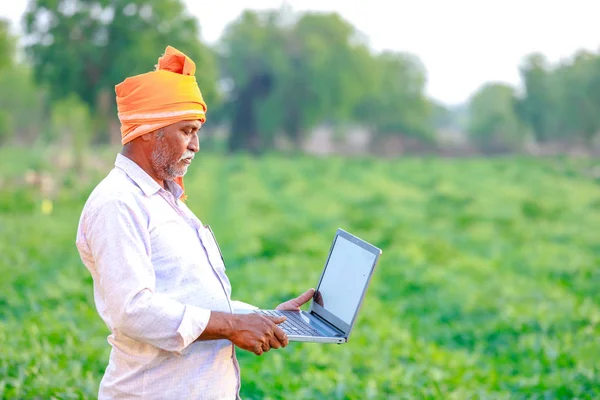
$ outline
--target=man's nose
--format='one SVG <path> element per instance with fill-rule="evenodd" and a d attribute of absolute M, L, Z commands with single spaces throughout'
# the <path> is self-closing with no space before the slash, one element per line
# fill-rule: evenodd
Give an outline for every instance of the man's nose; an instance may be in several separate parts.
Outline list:
<path fill-rule="evenodd" d="M 188 149 L 194 152 L 198 152 L 200 148 L 199 143 L 199 139 L 197 131 L 192 137 L 188 145 Z"/>

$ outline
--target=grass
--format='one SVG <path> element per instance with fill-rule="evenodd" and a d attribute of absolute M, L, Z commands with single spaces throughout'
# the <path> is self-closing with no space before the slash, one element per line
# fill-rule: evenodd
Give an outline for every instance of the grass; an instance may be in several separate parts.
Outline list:
<path fill-rule="evenodd" d="M 383 248 L 383 254 L 350 342 L 342 346 L 292 343 L 288 348 L 258 357 L 239 350 L 243 399 L 567 399 L 600 398 L 600 247 L 597 234 L 600 223 L 600 192 L 597 161 L 560 158 L 544 159 L 515 158 L 458 160 L 427 158 L 389 160 L 266 156 L 259 159 L 200 154 L 186 177 L 188 204 L 204 223 L 210 223 L 222 247 L 235 298 L 268 308 L 315 285 L 336 228 L 342 227 Z M 81 263 L 74 244 L 78 215 L 91 189 L 111 167 L 114 155 L 103 151 L 96 169 L 79 178 L 73 171 L 60 170 L 48 151 L 28 158 L 22 149 L 0 149 L 0 277 L 0 399 L 94 398 L 108 359 L 107 329 L 98 316 L 93 303 L 91 278 Z M 38 190 L 19 183 L 25 167 L 50 171 L 60 189 L 48 195 L 54 199 L 53 212 L 42 214 Z"/>

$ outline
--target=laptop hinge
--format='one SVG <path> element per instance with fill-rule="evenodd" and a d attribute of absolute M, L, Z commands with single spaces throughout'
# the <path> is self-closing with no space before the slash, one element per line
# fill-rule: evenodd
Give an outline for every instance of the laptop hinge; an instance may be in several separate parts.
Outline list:
<path fill-rule="evenodd" d="M 323 318 L 313 311 L 311 311 L 310 314 L 317 318 L 321 322 L 323 323 L 337 332 L 342 333 L 344 336 L 345 334 L 345 333 L 335 326 Z"/>

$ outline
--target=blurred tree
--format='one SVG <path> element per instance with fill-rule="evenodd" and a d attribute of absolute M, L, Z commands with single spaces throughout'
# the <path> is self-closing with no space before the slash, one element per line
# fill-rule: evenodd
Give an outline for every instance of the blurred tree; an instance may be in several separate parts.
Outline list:
<path fill-rule="evenodd" d="M 0 137 L 0 146 L 14 139 L 26 142 L 32 138 L 33 134 L 37 134 L 41 126 L 40 119 L 42 108 L 39 95 L 30 78 L 30 71 L 17 63 L 15 57 L 17 38 L 11 35 L 9 21 L 0 18 L 0 89 Z"/>
<path fill-rule="evenodd" d="M 89 144 L 89 140 L 91 129 L 91 119 L 88 106 L 79 99 L 74 93 L 54 104 L 51 119 L 51 126 L 55 141 L 61 142 L 73 149 L 73 153 L 75 157 L 74 166 L 77 171 L 82 171 L 84 166 L 84 154 Z"/>
<path fill-rule="evenodd" d="M 226 29 L 220 47 L 224 79 L 231 82 L 230 109 L 233 119 L 229 144 L 230 150 L 249 149 L 253 151 L 271 147 L 276 133 L 286 133 L 296 146 L 300 146 L 306 133 L 317 124 L 326 120 L 337 121 L 346 121 L 354 119 L 353 111 L 357 102 L 364 94 L 365 80 L 370 76 L 368 71 L 370 54 L 366 46 L 359 41 L 354 28 L 337 14 L 304 13 L 299 18 L 283 9 L 274 11 L 260 12 L 246 11 Z"/>
<path fill-rule="evenodd" d="M 107 131 L 106 121 L 115 118 L 114 85 L 129 76 L 150 71 L 167 45 L 172 45 L 189 55 L 197 64 L 197 78 L 208 105 L 217 100 L 216 84 L 217 76 L 216 64 L 212 50 L 200 42 L 197 20 L 185 14 L 184 4 L 179 0 L 30 0 L 24 19 L 27 36 L 27 52 L 33 64 L 36 80 L 48 85 L 52 99 L 60 99 L 68 97 L 70 93 L 75 93 L 87 104 L 96 115 L 96 131 Z"/>
<path fill-rule="evenodd" d="M 9 67 L 13 64 L 15 55 L 16 43 L 16 39 L 11 35 L 10 30 L 10 23 L 8 20 L 0 18 L 0 70 Z"/>
<path fill-rule="evenodd" d="M 435 140 L 435 135 L 433 127 L 433 105 L 425 95 L 424 90 L 426 79 L 425 69 L 419 60 L 415 56 L 405 53 L 385 52 L 374 58 L 369 74 L 374 78 L 374 82 L 370 83 L 369 91 L 359 104 L 356 112 L 360 119 L 370 125 L 379 136 L 396 135 L 401 135 L 413 137 L 430 142 Z"/>
<path fill-rule="evenodd" d="M 445 123 L 440 126 L 449 127 L 455 129 L 458 131 L 466 133 L 468 131 L 469 115 L 469 105 L 468 102 L 455 105 L 448 106 L 441 116 L 445 117 L 441 120 Z M 434 103 L 433 106 L 433 121 L 436 126 L 440 123 L 439 106 Z M 446 125 L 447 119 L 451 120 Z M 449 113 L 449 116 L 445 113 Z"/>
<path fill-rule="evenodd" d="M 28 66 L 21 64 L 16 64 L 11 67 L 0 70 L 0 118 L 0 144 L 10 142 L 30 145 L 36 141 L 42 139 L 46 131 L 46 119 L 47 115 L 46 108 L 47 93 L 35 84 L 31 70 Z"/>
<path fill-rule="evenodd" d="M 261 132 L 273 133 L 277 129 L 280 112 L 267 115 L 266 121 L 260 120 L 257 115 L 259 101 L 267 97 L 271 91 L 279 70 L 283 68 L 282 64 L 286 62 L 284 51 L 284 32 L 281 26 L 280 14 L 272 11 L 261 13 L 246 10 L 240 17 L 226 28 L 219 46 L 223 81 L 228 85 L 227 111 L 231 124 L 228 145 L 230 151 L 250 150 L 255 153 L 259 152 L 265 145 L 261 141 Z"/>
<path fill-rule="evenodd" d="M 297 147 L 301 146 L 307 133 L 318 124 L 329 123 L 334 125 L 355 122 L 369 125 L 379 132 L 386 133 L 401 131 L 406 134 L 431 138 L 433 134 L 429 103 L 424 94 L 425 75 L 424 69 L 418 60 L 410 55 L 388 53 L 374 58 L 364 41 L 354 27 L 335 13 L 308 13 L 294 15 L 283 9 L 278 11 L 258 12 L 246 11 L 227 28 L 220 44 L 220 50 L 224 82 L 229 84 L 229 112 L 233 119 L 229 145 L 231 151 L 250 148 L 255 150 L 272 147 L 275 134 L 285 133 Z"/>
<path fill-rule="evenodd" d="M 283 129 L 297 146 L 301 145 L 305 134 L 318 124 L 327 120 L 334 123 L 340 123 L 357 120 L 355 113 L 357 103 L 365 96 L 372 80 L 373 66 L 371 54 L 354 27 L 335 13 L 304 13 L 289 32 L 287 45 L 288 65 L 280 82 L 279 103 L 284 105 Z"/>
<path fill-rule="evenodd" d="M 525 88 L 525 92 L 516 103 L 516 107 L 519 117 L 533 129 L 537 141 L 541 143 L 551 142 L 562 145 L 582 144 L 587 146 L 591 145 L 600 130 L 600 56 L 581 50 L 570 59 L 564 60 L 556 66 L 550 66 L 541 54 L 532 54 L 526 60 L 521 70 Z"/>
<path fill-rule="evenodd" d="M 560 106 L 559 111 L 560 125 L 563 129 L 561 136 L 570 141 L 578 141 L 590 146 L 595 136 L 600 130 L 600 58 L 596 55 L 583 51 L 576 54 L 572 61 L 565 62 L 553 72 L 556 81 L 560 84 L 559 91 Z"/>
<path fill-rule="evenodd" d="M 448 107 L 436 101 L 431 100 L 431 116 L 433 125 L 436 129 L 440 129 L 452 127 L 455 125 L 455 118 L 451 109 Z"/>
<path fill-rule="evenodd" d="M 542 54 L 535 53 L 528 56 L 520 69 L 522 80 L 524 85 L 525 93 L 515 104 L 518 116 L 532 128 L 535 137 L 538 142 L 548 141 L 549 139 L 558 135 L 559 128 L 557 118 L 557 88 L 551 78 L 551 72 L 547 60 Z"/>
<path fill-rule="evenodd" d="M 468 130 L 469 136 L 473 143 L 486 152 L 509 151 L 518 149 L 524 141 L 524 131 L 521 122 L 516 114 L 514 106 L 515 96 L 515 89 L 505 84 L 486 84 L 475 93 L 470 102 L 469 109 L 469 126 Z"/>

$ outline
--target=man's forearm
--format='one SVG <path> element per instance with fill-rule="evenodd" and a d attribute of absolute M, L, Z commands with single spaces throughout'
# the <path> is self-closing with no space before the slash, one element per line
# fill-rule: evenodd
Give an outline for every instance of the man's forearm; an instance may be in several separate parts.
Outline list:
<path fill-rule="evenodd" d="M 232 314 L 220 312 L 211 312 L 208 323 L 202 333 L 195 341 L 226 339 L 230 341 L 236 346 L 259 355 L 267 351 L 271 348 L 285 347 L 288 343 L 287 335 L 276 325 L 285 321 L 285 317 L 269 317 L 255 313 L 243 314 Z"/>
<path fill-rule="evenodd" d="M 235 315 L 228 313 L 211 311 L 210 318 L 206 327 L 196 341 L 223 339 L 230 339 L 235 329 Z"/>

